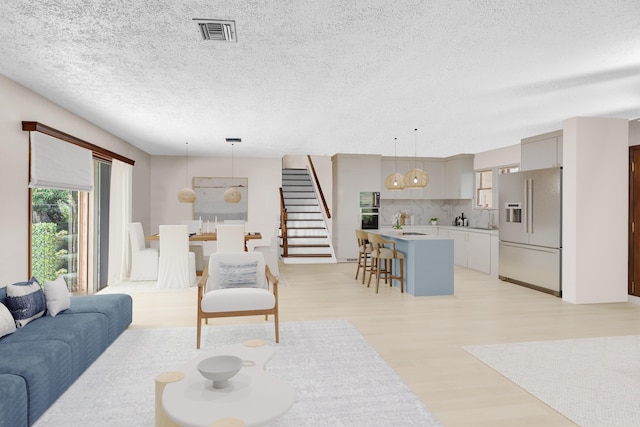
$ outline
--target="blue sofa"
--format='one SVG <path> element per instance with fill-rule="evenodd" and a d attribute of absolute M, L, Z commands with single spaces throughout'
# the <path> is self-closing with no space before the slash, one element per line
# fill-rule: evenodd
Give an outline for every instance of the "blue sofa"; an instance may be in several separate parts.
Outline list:
<path fill-rule="evenodd" d="M 54 317 L 44 316 L 32 321 L 23 328 L 19 328 L 13 333 L 0 338 L 0 427 L 22 427 L 31 426 L 53 403 L 101 354 L 132 322 L 132 300 L 129 295 L 117 294 L 107 295 L 77 296 L 71 298 L 70 308 Z M 0 302 L 5 303 L 6 295 L 6 288 L 0 288 Z"/>

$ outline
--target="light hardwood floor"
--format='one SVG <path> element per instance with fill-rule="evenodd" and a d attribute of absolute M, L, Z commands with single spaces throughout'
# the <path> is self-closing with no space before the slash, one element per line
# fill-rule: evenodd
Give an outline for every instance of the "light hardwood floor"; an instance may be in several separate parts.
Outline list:
<path fill-rule="evenodd" d="M 382 286 L 379 294 L 354 279 L 356 265 L 352 263 L 310 265 L 281 265 L 281 274 L 286 280 L 280 288 L 280 322 L 320 319 L 348 319 L 445 426 L 573 426 L 573 423 L 467 353 L 461 346 L 470 345 L 605 336 L 640 334 L 640 306 L 628 303 L 588 305 L 572 305 L 552 296 L 500 281 L 478 272 L 457 267 L 455 271 L 455 296 L 417 297 L 400 293 L 398 289 Z M 134 300 L 134 320 L 131 328 L 151 328 L 195 326 L 196 290 L 190 289 L 186 291 L 132 293 Z M 259 317 L 212 320 L 208 328 L 221 324 L 264 321 Z"/>

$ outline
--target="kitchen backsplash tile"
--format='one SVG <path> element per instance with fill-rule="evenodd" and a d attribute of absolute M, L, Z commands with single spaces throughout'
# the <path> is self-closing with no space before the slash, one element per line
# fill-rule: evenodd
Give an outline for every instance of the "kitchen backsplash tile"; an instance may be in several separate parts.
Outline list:
<path fill-rule="evenodd" d="M 438 225 L 453 225 L 455 218 L 460 216 L 463 212 L 465 217 L 469 218 L 469 226 L 476 227 L 497 227 L 498 223 L 498 210 L 472 209 L 472 200 L 433 200 L 427 199 L 405 200 L 388 200 L 382 199 L 380 203 L 380 226 L 388 226 L 392 225 L 392 218 L 397 212 L 402 212 L 406 213 L 405 225 L 429 225 L 431 217 L 438 217 Z"/>

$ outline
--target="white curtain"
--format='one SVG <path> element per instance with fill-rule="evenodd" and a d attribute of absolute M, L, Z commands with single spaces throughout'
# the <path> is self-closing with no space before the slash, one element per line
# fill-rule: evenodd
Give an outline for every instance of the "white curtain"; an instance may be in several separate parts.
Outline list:
<path fill-rule="evenodd" d="M 112 161 L 111 174 L 110 201 L 109 216 L 109 261 L 108 270 L 109 278 L 108 283 L 112 284 L 129 278 L 131 258 L 128 231 L 128 225 L 132 219 L 132 176 L 133 166 L 115 159 Z"/>

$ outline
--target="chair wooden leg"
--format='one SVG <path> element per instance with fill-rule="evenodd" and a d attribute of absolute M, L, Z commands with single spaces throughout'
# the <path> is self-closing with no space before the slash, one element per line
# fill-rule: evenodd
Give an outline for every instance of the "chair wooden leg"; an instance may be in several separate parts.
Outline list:
<path fill-rule="evenodd" d="M 376 272 L 376 293 L 380 292 L 379 291 L 380 271 L 381 273 L 380 264 L 381 259 L 377 259 Z"/>
<path fill-rule="evenodd" d="M 362 254 L 360 251 L 358 254 L 357 265 L 357 269 L 355 277 L 355 280 L 357 280 L 362 264 Z M 364 272 L 363 275 L 365 274 Z M 366 270 L 365 271 L 366 273 Z"/>
<path fill-rule="evenodd" d="M 375 265 L 377 265 L 378 260 L 376 258 L 372 258 L 371 265 L 369 273 L 369 278 L 367 284 L 367 288 L 369 288 L 371 283 L 372 275 L 373 277 Z"/>
<path fill-rule="evenodd" d="M 278 343 L 279 343 L 279 319 L 278 312 L 277 310 L 274 314 L 275 333 L 275 342 Z"/>
<path fill-rule="evenodd" d="M 404 259 L 400 259 L 399 261 L 400 265 L 400 279 L 401 289 L 401 293 L 404 293 Z"/>

